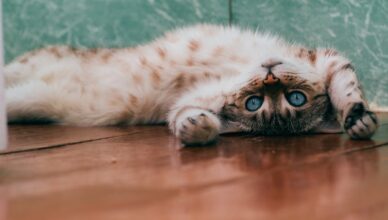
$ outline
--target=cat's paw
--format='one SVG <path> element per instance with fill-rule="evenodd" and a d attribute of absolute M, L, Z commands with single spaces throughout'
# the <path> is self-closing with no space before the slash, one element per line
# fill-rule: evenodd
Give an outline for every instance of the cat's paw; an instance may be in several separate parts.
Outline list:
<path fill-rule="evenodd" d="M 376 116 L 374 112 L 368 111 L 362 103 L 354 103 L 353 105 L 348 112 L 345 119 L 344 124 L 344 128 L 351 138 L 356 139 L 365 139 L 369 138 L 373 135 L 376 130 L 378 126 L 378 121 Z"/>
<path fill-rule="evenodd" d="M 217 116 L 213 113 L 204 110 L 198 109 L 191 109 L 193 110 L 188 110 L 183 113 L 179 118 L 176 123 L 176 133 L 177 137 L 181 140 L 183 144 L 188 145 L 204 145 L 209 144 L 215 141 L 220 131 L 221 127 L 221 123 Z"/>

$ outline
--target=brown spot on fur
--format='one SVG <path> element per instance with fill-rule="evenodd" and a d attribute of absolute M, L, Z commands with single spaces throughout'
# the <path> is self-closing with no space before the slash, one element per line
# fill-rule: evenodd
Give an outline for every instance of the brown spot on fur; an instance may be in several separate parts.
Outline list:
<path fill-rule="evenodd" d="M 303 59 L 307 59 L 308 60 L 313 64 L 315 64 L 316 60 L 316 50 L 309 50 L 305 48 L 300 48 L 296 53 L 296 57 Z"/>
<path fill-rule="evenodd" d="M 51 47 L 47 49 L 49 50 L 48 51 L 52 54 L 57 58 L 60 59 L 58 58 L 62 58 L 62 54 L 60 52 L 57 47 Z"/>
<path fill-rule="evenodd" d="M 111 58 L 113 56 L 113 52 L 112 51 L 108 51 L 104 53 L 103 53 L 101 57 L 101 58 L 103 62 L 108 62 Z"/>
<path fill-rule="evenodd" d="M 185 75 L 184 73 L 180 73 L 175 79 L 174 81 L 175 83 L 175 89 L 182 89 L 180 88 L 184 87 L 185 83 Z"/>
<path fill-rule="evenodd" d="M 100 51 L 99 50 L 98 48 L 92 48 L 87 51 L 91 54 L 96 54 Z"/>
<path fill-rule="evenodd" d="M 347 64 L 346 64 L 340 68 L 342 69 L 340 70 L 344 70 L 351 69 L 349 70 L 354 71 L 355 70 L 353 66 L 349 63 Z"/>
<path fill-rule="evenodd" d="M 315 64 L 316 60 L 316 51 L 314 50 L 309 50 L 308 53 L 310 62 L 313 64 Z"/>
<path fill-rule="evenodd" d="M 155 70 L 153 70 L 151 74 L 152 83 L 155 85 L 156 85 L 160 84 L 161 80 L 161 77 L 159 72 Z"/>
<path fill-rule="evenodd" d="M 134 74 L 133 76 L 132 76 L 135 83 L 137 84 L 141 84 L 143 82 L 143 78 L 139 75 Z"/>
<path fill-rule="evenodd" d="M 42 78 L 43 81 L 48 84 L 53 82 L 54 80 L 54 75 L 52 74 L 46 74 L 48 75 L 44 75 Z"/>
<path fill-rule="evenodd" d="M 303 48 L 300 48 L 299 51 L 298 51 L 296 56 L 300 58 L 302 58 L 307 57 L 308 53 L 307 49 Z"/>
<path fill-rule="evenodd" d="M 346 96 L 348 96 L 348 97 L 352 95 L 351 91 L 350 93 L 347 93 Z"/>
<path fill-rule="evenodd" d="M 200 43 L 196 40 L 192 40 L 189 42 L 189 46 L 188 46 L 191 51 L 194 52 L 198 50 L 200 46 Z"/>
<path fill-rule="evenodd" d="M 29 61 L 29 57 L 26 56 L 22 58 L 19 62 L 23 64 L 27 63 Z"/>
<path fill-rule="evenodd" d="M 346 86 L 346 88 L 350 88 L 354 87 L 356 83 L 353 81 L 349 82 Z M 361 90 L 359 88 L 355 87 L 354 89 L 357 93 L 357 90 L 361 92 Z"/>
<path fill-rule="evenodd" d="M 129 101 L 132 106 L 134 106 L 138 105 L 138 98 L 135 96 L 131 94 L 129 97 Z"/>
<path fill-rule="evenodd" d="M 141 65 L 146 66 L 148 65 L 148 62 L 146 58 L 142 56 L 141 58 L 140 56 L 140 61 Z"/>
<path fill-rule="evenodd" d="M 186 62 L 187 65 L 189 66 L 193 66 L 194 65 L 194 61 L 193 58 L 189 58 Z"/>
<path fill-rule="evenodd" d="M 74 47 L 69 46 L 68 48 L 67 48 L 69 52 L 74 53 L 75 53 L 79 50 Z"/>
<path fill-rule="evenodd" d="M 71 47 L 68 48 L 68 49 L 70 53 L 71 53 L 81 58 L 88 58 L 92 55 L 96 54 L 96 52 L 92 52 L 92 51 L 96 51 L 98 49 L 90 49 L 86 50 L 82 49 L 78 49 Z"/>
<path fill-rule="evenodd" d="M 205 66 L 209 65 L 209 62 L 205 61 L 201 61 L 200 64 Z"/>
<path fill-rule="evenodd" d="M 283 76 L 285 77 L 284 78 L 287 80 L 291 81 L 297 78 L 298 77 L 293 76 L 295 75 L 288 74 Z"/>
<path fill-rule="evenodd" d="M 163 59 L 166 57 L 166 50 L 160 47 L 157 47 L 156 50 L 160 58 Z"/>
<path fill-rule="evenodd" d="M 191 75 L 189 78 L 189 82 L 192 83 L 194 83 L 198 80 L 196 76 L 195 75 Z"/>

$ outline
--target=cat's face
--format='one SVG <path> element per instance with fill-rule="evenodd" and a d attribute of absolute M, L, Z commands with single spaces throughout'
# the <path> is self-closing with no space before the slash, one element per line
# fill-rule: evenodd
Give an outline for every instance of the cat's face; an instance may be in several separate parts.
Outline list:
<path fill-rule="evenodd" d="M 268 135 L 275 134 L 291 134 L 307 132 L 322 122 L 330 107 L 330 101 L 323 81 L 310 65 L 302 62 L 281 60 L 281 61 L 268 60 L 253 72 L 249 82 L 246 84 L 230 97 L 223 109 L 223 117 L 228 121 L 237 123 L 240 131 L 245 131 Z"/>

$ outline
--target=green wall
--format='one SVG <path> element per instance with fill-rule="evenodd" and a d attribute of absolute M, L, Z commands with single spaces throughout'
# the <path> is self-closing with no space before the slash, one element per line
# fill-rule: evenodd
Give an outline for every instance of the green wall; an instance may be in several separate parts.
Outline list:
<path fill-rule="evenodd" d="M 146 42 L 156 37 L 166 30 L 185 25 L 201 22 L 227 24 L 230 16 L 228 0 L 3 0 L 3 5 L 5 49 L 6 63 L 26 51 L 50 44 L 67 44 L 79 47 L 120 47 L 133 45 Z M 313 0 L 232 0 L 232 11 L 233 24 L 280 34 L 288 40 L 302 43 L 312 46 L 328 46 L 335 47 L 342 51 L 352 59 L 364 86 L 367 96 L 371 102 L 382 107 L 388 107 L 388 0 Z"/>

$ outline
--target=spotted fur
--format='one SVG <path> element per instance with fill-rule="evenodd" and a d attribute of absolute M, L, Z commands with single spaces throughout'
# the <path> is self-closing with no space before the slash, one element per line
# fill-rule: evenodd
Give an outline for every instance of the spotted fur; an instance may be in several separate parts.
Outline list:
<path fill-rule="evenodd" d="M 314 132 L 331 132 L 339 130 L 326 129 L 325 123 L 339 121 L 351 138 L 369 138 L 377 128 L 377 120 L 375 114 L 371 112 L 365 99 L 353 66 L 350 61 L 334 49 L 312 48 L 289 44 L 272 35 L 256 33 L 234 27 L 225 27 L 209 25 L 199 25 L 173 31 L 151 43 L 132 48 L 114 49 L 76 49 L 64 46 L 52 46 L 27 53 L 5 67 L 7 109 L 9 122 L 36 119 L 47 119 L 63 124 L 83 126 L 100 126 L 122 124 L 150 124 L 167 122 L 173 133 L 185 144 L 207 144 L 215 141 L 218 135 L 223 132 L 239 131 L 270 135 L 284 135 Z M 299 107 L 292 106 L 287 100 L 287 94 L 293 91 L 300 91 L 307 97 L 307 103 Z M 246 110 L 245 105 L 246 100 L 253 95 L 263 97 L 264 103 L 257 111 L 251 112 Z"/>

